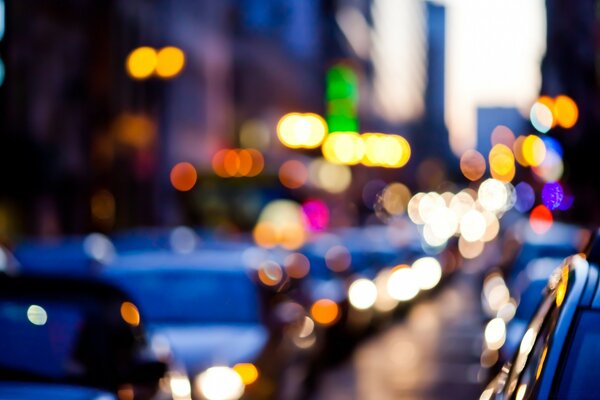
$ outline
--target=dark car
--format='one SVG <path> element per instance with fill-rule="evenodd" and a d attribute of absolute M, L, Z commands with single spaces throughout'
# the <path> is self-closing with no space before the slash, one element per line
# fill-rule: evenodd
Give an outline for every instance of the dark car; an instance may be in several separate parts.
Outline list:
<path fill-rule="evenodd" d="M 159 383 L 165 372 L 165 365 L 152 357 L 146 345 L 137 308 L 131 300 L 119 290 L 105 284 L 77 279 L 68 279 L 0 276 L 0 370 L 0 377 L 5 389 L 8 382 L 37 383 L 75 385 L 105 390 L 115 394 L 128 392 L 131 398 L 150 399 L 157 391 Z"/>
<path fill-rule="evenodd" d="M 598 287 L 599 270 L 595 253 L 597 249 L 584 254 L 580 254 L 569 257 L 551 276 L 544 296 L 520 343 L 518 350 L 511 362 L 506 363 L 499 374 L 488 386 L 482 394 L 481 399 L 600 399 L 600 371 L 597 367 L 597 361 L 600 356 L 600 346 L 597 341 L 600 336 L 600 291 Z"/>

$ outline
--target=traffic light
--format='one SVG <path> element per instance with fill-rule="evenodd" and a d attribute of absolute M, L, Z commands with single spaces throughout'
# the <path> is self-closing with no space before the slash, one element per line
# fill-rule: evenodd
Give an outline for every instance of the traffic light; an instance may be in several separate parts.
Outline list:
<path fill-rule="evenodd" d="M 327 108 L 326 117 L 330 133 L 337 132 L 358 132 L 358 121 L 357 114 L 359 93 L 358 84 L 358 78 L 355 72 L 350 66 L 343 64 L 337 64 L 327 70 L 326 79 L 326 102 Z"/>

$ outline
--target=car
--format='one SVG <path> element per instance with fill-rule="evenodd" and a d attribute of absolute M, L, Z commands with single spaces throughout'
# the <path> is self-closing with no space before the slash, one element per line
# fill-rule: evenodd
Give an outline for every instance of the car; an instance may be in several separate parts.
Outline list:
<path fill-rule="evenodd" d="M 159 384 L 166 370 L 165 364 L 151 356 L 136 306 L 123 292 L 109 285 L 83 279 L 71 279 L 51 277 L 17 276 L 1 275 L 0 280 L 0 371 L 0 394 L 8 391 L 25 392 L 17 387 L 19 383 L 29 386 L 36 384 L 74 385 L 106 391 L 119 396 L 129 393 L 137 399 L 150 399 L 157 393 Z M 51 393 L 58 393 L 62 391 L 57 385 L 45 388 Z M 73 388 L 63 390 L 67 399 L 69 392 L 78 392 Z"/>
<path fill-rule="evenodd" d="M 257 270 L 244 266 L 244 252 L 208 250 L 185 254 L 162 250 L 133 252 L 119 255 L 102 272 L 103 278 L 119 286 L 133 297 L 146 321 L 155 353 L 169 363 L 168 383 L 164 390 L 174 398 L 214 399 L 227 398 L 268 398 L 280 395 L 279 390 L 290 385 L 287 375 L 295 350 L 287 340 L 288 326 L 294 326 L 300 335 L 304 318 L 303 310 L 298 306 L 278 320 L 276 315 L 268 312 L 271 295 L 262 291 L 257 279 Z"/>
<path fill-rule="evenodd" d="M 117 400 L 116 396 L 109 392 L 87 387 L 75 385 L 59 384 L 32 382 L 0 382 L 0 400 L 39 400 L 40 398 L 70 400 Z"/>
<path fill-rule="evenodd" d="M 546 287 L 545 294 L 520 343 L 518 350 L 512 360 L 504 365 L 499 373 L 486 388 L 481 396 L 481 400 L 494 399 L 600 399 L 600 371 L 596 367 L 600 351 L 597 338 L 600 337 L 600 290 L 598 286 L 600 245 L 600 241 L 597 236 L 586 253 L 576 254 L 567 258 L 560 267 L 553 272 Z"/>

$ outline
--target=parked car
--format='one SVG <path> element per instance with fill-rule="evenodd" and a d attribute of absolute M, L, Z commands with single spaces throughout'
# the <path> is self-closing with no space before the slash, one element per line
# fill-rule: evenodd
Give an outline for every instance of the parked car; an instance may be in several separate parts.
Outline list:
<path fill-rule="evenodd" d="M 35 384 L 49 384 L 74 385 L 97 389 L 116 394 L 128 392 L 130 398 L 149 399 L 155 395 L 166 368 L 164 364 L 152 356 L 146 344 L 139 314 L 134 303 L 118 289 L 102 283 L 78 279 L 62 279 L 47 277 L 0 276 L 0 371 L 0 394 L 8 391 L 25 392 L 17 388 L 17 381 L 29 386 Z M 57 386 L 47 387 L 48 393 L 58 393 L 64 391 Z M 79 392 L 73 387 L 64 390 L 65 395 Z"/>
<path fill-rule="evenodd" d="M 598 257 L 600 242 L 596 241 L 587 253 L 574 255 L 568 258 L 551 276 L 544 296 L 520 343 L 518 350 L 513 359 L 505 364 L 499 374 L 495 377 L 482 394 L 481 399 L 600 399 L 600 388 L 597 383 L 600 379 L 600 371 L 596 367 L 600 351 L 597 338 L 600 337 L 600 299 Z"/>

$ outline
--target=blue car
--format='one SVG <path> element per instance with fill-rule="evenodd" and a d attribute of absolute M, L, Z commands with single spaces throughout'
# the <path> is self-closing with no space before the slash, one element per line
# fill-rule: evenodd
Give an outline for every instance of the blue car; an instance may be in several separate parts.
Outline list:
<path fill-rule="evenodd" d="M 597 367 L 597 361 L 600 356 L 600 348 L 598 341 L 600 334 L 600 299 L 598 259 L 600 243 L 596 242 L 587 255 L 579 254 L 569 257 L 550 277 L 544 296 L 520 343 L 518 350 L 513 359 L 505 364 L 501 371 L 483 392 L 481 399 L 600 399 L 600 388 L 597 383 L 600 379 L 600 371 Z"/>
<path fill-rule="evenodd" d="M 282 332 L 274 336 L 267 323 L 266 306 L 263 295 L 256 281 L 256 270 L 244 267 L 243 252 L 203 251 L 187 254 L 176 254 L 169 251 L 130 252 L 119 256 L 103 270 L 103 277 L 129 293 L 139 305 L 157 355 L 168 362 L 170 367 L 168 384 L 165 390 L 174 398 L 214 399 L 221 398 L 263 398 L 275 396 L 290 360 L 290 350 Z"/>
<path fill-rule="evenodd" d="M 0 276 L 0 372 L 0 393 L 27 392 L 16 387 L 20 385 L 48 384 L 44 390 L 38 385 L 39 393 L 48 390 L 47 394 L 64 392 L 66 397 L 82 392 L 71 386 L 81 386 L 97 390 L 88 390 L 89 394 L 104 391 L 114 394 L 128 392 L 137 399 L 151 399 L 158 391 L 159 383 L 166 370 L 165 364 L 154 358 L 146 344 L 139 314 L 134 303 L 118 289 L 101 283 L 78 279 L 68 279 Z M 55 386 L 49 384 L 65 385 L 71 388 Z"/>

